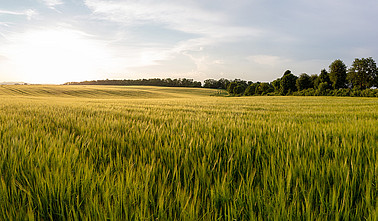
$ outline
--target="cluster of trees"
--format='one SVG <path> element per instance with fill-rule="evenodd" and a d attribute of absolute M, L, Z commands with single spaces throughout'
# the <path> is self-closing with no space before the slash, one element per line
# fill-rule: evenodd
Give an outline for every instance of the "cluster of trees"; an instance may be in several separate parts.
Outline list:
<path fill-rule="evenodd" d="M 130 86 L 134 85 L 143 86 L 155 86 L 176 87 L 201 87 L 201 82 L 190 79 L 183 78 L 177 79 L 165 78 L 167 79 L 152 78 L 154 79 L 149 79 L 127 80 L 108 80 L 110 79 L 104 80 L 85 81 L 81 82 L 69 82 L 64 84 L 67 85 L 115 85 Z"/>
<path fill-rule="evenodd" d="M 204 83 L 203 87 L 205 88 L 222 89 L 227 89 L 227 87 L 230 82 L 230 80 L 223 78 L 222 78 L 218 80 L 210 79 L 205 80 Z"/>
<path fill-rule="evenodd" d="M 223 89 L 227 90 L 230 94 L 235 96 L 270 95 L 310 95 L 314 96 L 319 95 L 342 96 L 373 96 L 378 97 L 378 89 L 369 89 L 373 87 L 378 87 L 378 70 L 375 62 L 372 57 L 367 58 L 355 59 L 351 67 L 348 69 L 344 62 L 338 59 L 331 63 L 328 71 L 324 69 L 319 74 L 309 75 L 303 72 L 299 77 L 292 74 L 290 70 L 285 71 L 282 77 L 275 80 L 269 83 L 265 83 L 240 80 L 241 79 L 230 80 L 223 78 L 218 80 L 212 79 L 208 79 L 204 81 L 203 88 Z M 153 78 L 154 79 L 123 80 L 99 80 L 79 82 L 69 82 L 64 84 L 69 85 L 136 85 L 155 86 L 178 87 L 202 87 L 201 82 L 190 79 L 183 78 L 177 79 L 166 78 L 166 79 Z"/>
<path fill-rule="evenodd" d="M 378 96 L 378 89 L 369 89 L 373 87 L 378 87 L 378 70 L 375 62 L 372 57 L 367 58 L 355 59 L 349 70 L 342 60 L 335 60 L 329 67 L 329 71 L 322 69 L 319 75 L 315 74 L 311 76 L 305 73 L 301 74 L 299 77 L 292 74 L 290 70 L 287 70 L 282 77 L 275 80 L 270 83 L 256 83 L 243 81 L 238 79 L 231 81 L 225 79 L 215 80 L 206 80 L 204 87 L 217 88 L 224 88 L 231 94 L 237 96 L 246 95 L 244 96 L 259 95 L 320 95 L 343 96 Z M 228 81 L 226 86 L 223 84 Z"/>

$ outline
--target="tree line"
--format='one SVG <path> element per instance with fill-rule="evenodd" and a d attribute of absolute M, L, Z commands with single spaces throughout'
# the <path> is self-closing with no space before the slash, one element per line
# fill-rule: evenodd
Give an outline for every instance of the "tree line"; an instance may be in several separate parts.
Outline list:
<path fill-rule="evenodd" d="M 289 70 L 285 71 L 282 77 L 275 80 L 269 83 L 263 82 L 254 82 L 237 79 L 231 81 L 223 78 L 218 80 L 210 79 L 204 81 L 204 88 L 212 88 L 225 89 L 232 95 L 236 96 L 269 95 L 278 95 L 317 96 L 359 96 L 378 97 L 378 89 L 371 89 L 378 87 L 378 70 L 375 62 L 372 57 L 368 58 L 356 58 L 350 68 L 348 69 L 344 62 L 338 59 L 333 62 L 329 65 L 329 70 L 322 69 L 319 75 L 316 74 L 310 75 L 303 73 L 298 77 Z"/>
<path fill-rule="evenodd" d="M 342 61 L 338 59 L 332 62 L 329 66 L 329 70 L 322 69 L 319 74 L 308 75 L 306 72 L 298 76 L 294 75 L 290 70 L 285 71 L 282 77 L 270 82 L 255 82 L 238 79 L 230 80 L 223 78 L 218 80 L 210 79 L 205 80 L 203 86 L 201 82 L 190 79 L 183 78 L 175 79 L 168 78 L 162 79 L 158 78 L 131 80 L 98 80 L 78 82 L 69 82 L 64 84 L 69 85 L 97 85 L 150 86 L 181 87 L 200 87 L 218 89 L 225 89 L 233 96 L 271 95 L 279 95 L 284 96 L 288 95 L 307 96 L 361 96 L 378 97 L 378 89 L 371 89 L 378 87 L 378 70 L 373 57 L 367 58 L 356 58 L 349 69 Z"/>
<path fill-rule="evenodd" d="M 165 78 L 167 79 L 153 78 L 151 79 L 144 79 L 132 80 L 128 79 L 122 80 L 108 80 L 110 79 L 102 80 L 85 81 L 81 82 L 70 82 L 64 84 L 66 85 L 106 85 L 139 86 L 155 86 L 176 87 L 200 87 L 202 86 L 201 82 L 190 79 L 183 78 L 177 79 Z"/>

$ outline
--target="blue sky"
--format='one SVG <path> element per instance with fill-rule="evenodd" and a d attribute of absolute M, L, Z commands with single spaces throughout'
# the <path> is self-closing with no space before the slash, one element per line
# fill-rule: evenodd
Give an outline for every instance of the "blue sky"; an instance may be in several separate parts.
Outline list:
<path fill-rule="evenodd" d="M 302 73 L 317 74 L 335 59 L 342 59 L 348 67 L 355 58 L 366 57 L 378 58 L 378 31 L 377 27 L 378 15 L 378 1 L 374 0 L 320 0 L 316 1 L 294 0 L 281 1 L 275 0 L 189 0 L 185 1 L 163 0 L 22 0 L 13 1 L 0 0 L 0 81 L 22 81 L 32 83 L 62 83 L 70 81 L 105 79 L 167 78 L 192 78 L 196 80 L 227 78 L 232 79 L 237 78 L 255 81 L 271 81 L 281 76 L 285 70 L 290 69 L 296 76 Z"/>

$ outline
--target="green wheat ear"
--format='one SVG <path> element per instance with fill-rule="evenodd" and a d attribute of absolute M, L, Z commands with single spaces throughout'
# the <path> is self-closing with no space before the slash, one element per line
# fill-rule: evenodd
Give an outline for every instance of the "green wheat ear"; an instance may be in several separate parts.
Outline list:
<path fill-rule="evenodd" d="M 214 96 L 218 90 L 182 88 L 93 86 L 5 86 L 0 88 L 0 220 L 230 220 L 377 220 L 377 166 L 378 103 L 376 98 L 300 97 L 230 97 Z"/>

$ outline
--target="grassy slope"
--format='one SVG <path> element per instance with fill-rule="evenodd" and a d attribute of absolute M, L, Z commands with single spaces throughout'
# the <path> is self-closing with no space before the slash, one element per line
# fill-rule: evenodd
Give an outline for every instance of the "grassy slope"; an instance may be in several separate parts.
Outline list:
<path fill-rule="evenodd" d="M 185 220 L 208 219 L 320 219 L 377 219 L 377 184 L 378 100 L 369 98 L 306 97 L 209 97 L 215 91 L 200 89 L 145 87 L 71 86 L 0 86 L 0 219 L 14 218 L 65 219 L 70 218 L 115 219 L 181 219 Z"/>
<path fill-rule="evenodd" d="M 216 90 L 195 88 L 182 88 L 164 87 L 142 86 L 95 86 L 51 85 L 8 85 L 4 86 L 0 86 L 0 96 L 21 96 L 44 97 L 55 97 L 78 98 L 99 98 L 103 99 L 110 98 L 114 99 L 125 98 L 143 99 L 146 98 L 171 98 L 184 97 L 207 96 L 213 95 L 217 92 Z"/>

